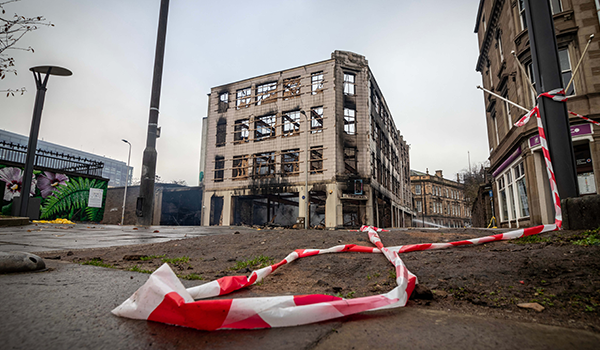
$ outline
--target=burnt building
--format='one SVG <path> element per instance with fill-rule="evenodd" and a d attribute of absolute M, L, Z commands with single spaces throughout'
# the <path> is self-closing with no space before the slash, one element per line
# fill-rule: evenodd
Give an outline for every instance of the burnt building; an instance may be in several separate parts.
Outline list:
<path fill-rule="evenodd" d="M 458 181 L 454 181 L 444 178 L 442 170 L 436 170 L 435 175 L 431 175 L 428 170 L 424 173 L 415 170 L 411 170 L 411 185 L 414 202 L 414 208 L 417 215 L 417 224 L 414 226 L 431 227 L 447 227 L 454 228 L 470 226 L 471 222 L 470 201 L 466 198 L 463 184 Z"/>
<path fill-rule="evenodd" d="M 489 94 L 485 94 L 485 113 L 490 151 L 490 165 L 495 213 L 500 227 L 515 227 L 554 223 L 554 209 L 535 119 L 531 119 L 526 126 L 517 128 L 513 124 L 526 113 Z M 480 0 L 475 27 L 480 50 L 475 70 L 481 73 L 483 87 L 528 109 L 534 107 L 536 95 L 545 91 L 534 92 L 530 87 L 529 82 L 537 89 L 533 68 L 524 4 L 523 0 L 512 1 L 498 0 Z M 600 6 L 596 0 L 548 0 L 551 6 L 564 89 L 573 77 L 572 86 L 566 92 L 568 96 L 567 109 L 595 120 L 600 120 L 600 50 L 598 13 Z M 570 116 L 570 122 L 580 195 L 598 194 L 600 186 L 600 140 L 597 136 L 600 128 L 578 117 Z M 573 75 L 591 33 L 596 36 L 582 62 L 578 73 Z M 520 63 L 524 69 L 518 68 Z"/>
<path fill-rule="evenodd" d="M 364 56 L 344 51 L 334 51 L 329 59 L 212 88 L 209 96 L 208 113 L 203 122 L 203 138 L 200 165 L 200 183 L 204 186 L 203 225 L 261 225 L 268 223 L 279 225 L 290 225 L 308 218 L 311 227 L 355 227 L 365 224 L 387 227 L 409 227 L 412 219 L 409 165 L 409 148 L 396 126 L 382 94 Z"/>

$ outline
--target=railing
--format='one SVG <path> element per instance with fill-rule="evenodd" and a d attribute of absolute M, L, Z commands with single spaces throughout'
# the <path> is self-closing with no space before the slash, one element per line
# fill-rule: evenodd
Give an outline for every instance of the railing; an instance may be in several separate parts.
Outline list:
<path fill-rule="evenodd" d="M 53 169 L 57 171 L 71 172 L 80 174 L 96 176 L 102 176 L 104 163 L 85 158 L 62 153 L 38 149 L 35 156 L 34 167 L 39 167 Z M 25 165 L 27 152 L 27 147 L 19 144 L 9 143 L 5 141 L 0 141 L 0 160 L 21 164 Z"/>

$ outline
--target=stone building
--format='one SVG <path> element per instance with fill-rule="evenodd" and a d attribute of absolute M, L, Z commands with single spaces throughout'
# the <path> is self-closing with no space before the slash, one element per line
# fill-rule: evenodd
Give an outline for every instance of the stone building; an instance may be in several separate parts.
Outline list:
<path fill-rule="evenodd" d="M 465 198 L 464 187 L 460 182 L 443 178 L 442 170 L 436 170 L 435 175 L 430 175 L 428 169 L 425 173 L 414 170 L 411 170 L 411 186 L 414 203 L 414 207 L 417 217 L 415 226 L 431 227 L 432 226 L 438 227 L 440 226 L 453 228 L 470 226 L 471 222 L 470 202 Z"/>
<path fill-rule="evenodd" d="M 487 128 L 490 151 L 490 167 L 493 177 L 492 184 L 496 217 L 502 227 L 518 227 L 554 223 L 554 211 L 535 118 L 531 119 L 527 125 L 517 128 L 512 125 L 524 112 L 489 94 L 484 94 Z M 523 0 L 511 1 L 498 0 L 491 1 L 480 0 L 475 26 L 480 52 L 475 69 L 482 74 L 482 86 L 528 109 L 534 107 L 535 95 L 529 87 L 528 79 L 536 86 L 533 69 Z M 564 88 L 571 79 L 591 33 L 596 36 L 567 93 L 569 97 L 567 109 L 596 120 L 600 120 L 600 60 L 598 2 L 591 0 L 549 0 L 552 10 Z M 597 136 L 600 128 L 573 115 L 570 120 L 580 195 L 597 194 L 600 187 L 600 141 Z M 525 73 L 518 66 L 518 61 L 523 65 Z"/>
<path fill-rule="evenodd" d="M 276 224 L 288 226 L 305 219 L 308 205 L 310 226 L 321 226 L 331 228 L 366 224 L 387 227 L 401 227 L 410 226 L 412 219 L 409 167 L 409 148 L 396 126 L 387 105 L 364 56 L 344 51 L 334 51 L 329 59 L 212 88 L 209 97 L 208 115 L 203 121 L 203 141 L 200 164 L 200 178 L 205 190 L 202 225 Z M 306 187 L 310 193 L 306 199 Z"/>

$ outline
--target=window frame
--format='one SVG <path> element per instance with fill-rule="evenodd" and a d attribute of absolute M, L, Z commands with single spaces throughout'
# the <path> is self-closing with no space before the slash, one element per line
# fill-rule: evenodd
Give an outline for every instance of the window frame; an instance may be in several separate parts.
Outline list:
<path fill-rule="evenodd" d="M 314 95 L 318 94 L 323 92 L 324 84 L 324 75 L 323 71 L 318 71 L 320 72 L 315 72 L 311 74 L 311 94 Z"/>
<path fill-rule="evenodd" d="M 271 82 L 258 85 L 255 88 L 256 93 L 255 96 L 256 105 L 258 106 L 262 104 L 272 103 L 276 101 L 277 85 L 277 81 Z"/>
<path fill-rule="evenodd" d="M 248 88 L 244 88 L 236 90 L 236 109 L 238 110 L 242 108 L 247 108 L 251 105 L 252 99 L 251 95 L 252 91 L 251 87 L 246 87 Z"/>
<path fill-rule="evenodd" d="M 356 110 L 349 108 L 344 107 L 344 132 L 349 135 L 356 135 Z"/>
<path fill-rule="evenodd" d="M 318 133 L 323 131 L 324 127 L 323 107 L 319 107 L 315 107 L 311 108 L 310 128 L 310 132 L 311 134 Z"/>
<path fill-rule="evenodd" d="M 348 95 L 352 96 L 356 94 L 355 83 L 356 85 L 356 74 L 347 72 L 344 72 L 343 83 L 343 87 L 344 95 Z"/>

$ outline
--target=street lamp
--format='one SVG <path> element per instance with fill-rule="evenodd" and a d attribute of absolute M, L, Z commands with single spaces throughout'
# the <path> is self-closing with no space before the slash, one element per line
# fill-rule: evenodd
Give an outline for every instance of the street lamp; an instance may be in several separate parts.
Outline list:
<path fill-rule="evenodd" d="M 305 160 L 306 158 L 305 175 L 305 200 L 306 204 L 305 225 L 305 229 L 309 229 L 310 212 L 310 208 L 308 188 L 308 183 L 309 161 L 309 120 L 304 110 L 301 110 L 300 113 L 305 117 L 306 125 L 306 153 Z"/>
<path fill-rule="evenodd" d="M 124 191 L 124 196 L 122 210 L 121 226 L 123 226 L 124 222 L 124 215 L 126 202 L 127 192 L 129 177 L 129 170 L 131 151 L 131 143 L 124 139 L 122 139 L 123 142 L 128 144 L 129 145 L 129 149 L 127 166 L 126 175 L 126 179 Z"/>
<path fill-rule="evenodd" d="M 62 67 L 52 66 L 37 66 L 31 68 L 35 81 L 37 90 L 29 138 L 25 165 L 24 169 L 23 180 L 21 188 L 21 203 L 19 215 L 23 217 L 28 217 L 28 205 L 32 179 L 33 179 L 33 170 L 34 164 L 42 112 L 45 96 L 47 83 L 50 75 L 65 76 L 73 75 L 71 71 Z M 46 74 L 45 75 L 42 81 L 42 74 Z"/>

